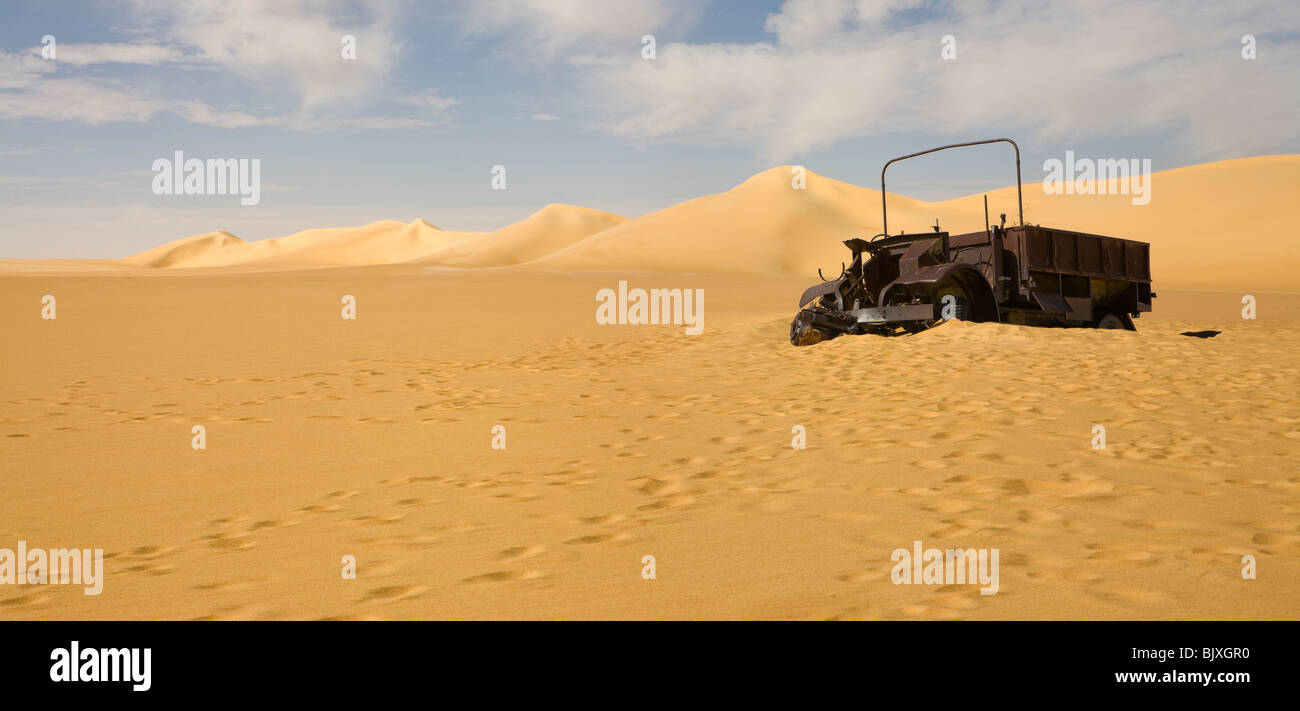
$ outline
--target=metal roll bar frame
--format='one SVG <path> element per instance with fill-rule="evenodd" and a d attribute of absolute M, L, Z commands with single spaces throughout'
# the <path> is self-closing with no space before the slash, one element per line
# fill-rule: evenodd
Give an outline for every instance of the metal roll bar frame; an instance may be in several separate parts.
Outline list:
<path fill-rule="evenodd" d="M 1023 226 L 1023 204 L 1021 180 L 1021 165 L 1019 147 L 1014 141 L 1008 138 L 997 138 L 977 141 L 946 145 L 894 158 L 884 164 L 881 175 L 882 215 L 882 233 L 887 237 L 889 236 L 887 225 L 887 211 L 885 185 L 885 172 L 892 163 L 952 148 L 965 147 L 1002 142 L 1010 143 L 1015 150 L 1016 160 L 1017 190 L 1019 217 L 1019 224 Z"/>

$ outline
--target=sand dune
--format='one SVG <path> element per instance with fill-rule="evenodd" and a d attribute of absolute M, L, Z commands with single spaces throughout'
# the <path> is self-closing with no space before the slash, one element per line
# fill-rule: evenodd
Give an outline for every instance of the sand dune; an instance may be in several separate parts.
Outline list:
<path fill-rule="evenodd" d="M 399 262 L 440 247 L 444 247 L 468 236 L 463 233 L 447 233 L 421 219 L 408 224 L 392 221 L 382 221 L 358 228 L 310 229 L 284 237 L 252 242 L 246 242 L 224 231 L 182 239 L 121 260 L 126 263 L 152 267 L 187 268 L 278 266 L 282 267 L 353 266 Z"/>
<path fill-rule="evenodd" d="M 186 238 L 119 260 L 0 260 L 0 271 L 82 271 L 130 268 L 260 270 L 412 263 L 427 266 L 473 268 L 524 265 L 566 271 L 622 270 L 812 276 L 820 268 L 834 273 L 847 254 L 841 241 L 854 236 L 871 237 L 880 231 L 880 192 L 808 172 L 804 189 L 794 189 L 789 165 L 764 171 L 726 192 L 694 199 L 632 219 L 579 206 L 550 204 L 526 219 L 490 233 L 445 231 L 423 220 L 406 223 L 384 221 L 357 228 L 314 229 L 279 238 L 247 243 L 224 230 Z M 1290 292 L 1300 290 L 1300 244 L 1289 236 L 1300 218 L 1292 193 L 1300 180 L 1300 155 L 1283 155 L 1223 161 L 1155 173 L 1151 178 L 1151 201 L 1136 206 L 1129 195 L 1048 195 L 1035 177 L 1024 185 L 1025 222 L 1149 241 L 1153 246 L 1153 270 L 1158 289 Z M 927 231 L 937 218 L 942 228 L 955 233 L 984 229 L 983 194 L 932 203 L 890 193 L 890 230 Z M 1016 223 L 1016 191 L 1013 185 L 988 192 L 992 221 L 1007 212 L 1009 225 Z"/>
<path fill-rule="evenodd" d="M 428 255 L 408 260 L 416 263 L 455 267 L 475 267 L 506 266 L 528 262 L 556 252 L 585 238 L 602 232 L 626 221 L 624 217 L 592 209 L 558 204 L 550 204 L 524 220 L 494 232 L 478 235 L 440 249 Z"/>
<path fill-rule="evenodd" d="M 204 268 L 273 269 L 378 265 L 410 262 L 453 267 L 478 267 L 505 266 L 529 261 L 554 252 L 625 220 L 621 216 L 581 207 L 551 204 L 521 221 L 494 232 L 484 233 L 445 231 L 422 219 L 408 223 L 382 221 L 358 228 L 311 229 L 282 237 L 248 243 L 225 231 L 189 237 L 119 260 L 119 264 L 152 268 Z"/>
<path fill-rule="evenodd" d="M 873 221 L 879 222 L 879 193 L 809 173 L 806 190 L 791 189 L 791 168 L 783 167 L 761 172 L 728 192 L 698 198 L 630 220 L 597 234 L 565 250 L 538 261 L 538 265 L 561 269 L 629 268 L 662 271 L 743 273 L 776 275 L 814 272 L 818 264 L 830 265 L 829 256 L 842 257 L 842 240 L 869 232 Z"/>
<path fill-rule="evenodd" d="M 1231 160 L 1153 174 L 1150 204 L 1134 205 L 1130 195 L 1048 195 L 1037 181 L 1024 185 L 1025 222 L 1151 242 L 1153 273 L 1158 286 L 1167 289 L 1236 289 L 1291 292 L 1300 290 L 1300 243 L 1292 237 L 1300 217 L 1293 195 L 1300 182 L 1300 156 L 1291 155 Z M 537 263 L 560 269 L 628 268 L 679 271 L 814 275 L 818 268 L 835 273 L 848 254 L 841 241 L 854 236 L 870 237 L 880 232 L 880 191 L 847 184 L 809 172 L 805 190 L 792 189 L 789 166 L 763 172 L 730 191 L 693 200 L 622 223 Z M 937 218 L 942 229 L 955 233 L 984 229 L 983 194 L 931 203 L 889 194 L 890 233 L 928 231 Z M 1017 222 L 1015 186 L 989 191 L 990 219 L 996 223 L 1000 212 L 1008 213 L 1008 225 Z"/>
<path fill-rule="evenodd" d="M 221 254 L 235 251 L 237 247 L 243 247 L 247 245 L 243 240 L 223 230 L 184 238 L 120 260 L 126 264 L 154 268 L 184 266 L 194 262 L 201 263 L 217 258 Z"/>

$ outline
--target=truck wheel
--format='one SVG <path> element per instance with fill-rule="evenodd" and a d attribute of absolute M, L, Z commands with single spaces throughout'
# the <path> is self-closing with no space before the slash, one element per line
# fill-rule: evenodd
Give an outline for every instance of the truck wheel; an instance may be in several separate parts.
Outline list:
<path fill-rule="evenodd" d="M 948 276 L 930 293 L 930 298 L 942 314 L 943 298 L 950 296 L 954 299 L 954 311 L 953 315 L 956 320 L 982 322 L 999 320 L 995 298 L 985 282 L 979 276 L 972 277 L 971 273 L 963 271 Z"/>
<path fill-rule="evenodd" d="M 1107 313 L 1100 318 L 1096 323 L 1095 327 L 1099 329 L 1126 329 L 1126 326 L 1122 318 L 1115 314 L 1111 313 Z"/>

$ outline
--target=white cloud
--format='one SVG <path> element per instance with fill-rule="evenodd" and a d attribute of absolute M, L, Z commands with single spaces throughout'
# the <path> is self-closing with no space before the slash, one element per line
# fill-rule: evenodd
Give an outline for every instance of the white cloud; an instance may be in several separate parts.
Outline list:
<path fill-rule="evenodd" d="M 388 130 L 440 126 L 449 122 L 449 109 L 461 102 L 457 99 L 437 96 L 436 91 L 402 100 L 423 110 L 422 115 L 413 117 L 343 116 L 302 112 L 286 115 L 259 115 L 236 109 L 220 109 L 198 99 L 171 99 L 133 88 L 117 80 L 97 78 L 62 78 L 45 74 L 46 65 L 25 63 L 23 57 L 0 52 L 0 69 L 17 68 L 12 71 L 0 71 L 0 119 L 78 121 L 94 125 L 115 122 L 146 122 L 163 113 L 174 114 L 191 123 L 222 128 L 274 127 L 305 132 Z"/>
<path fill-rule="evenodd" d="M 158 45 L 148 44 L 104 43 L 100 44 L 56 44 L 56 61 L 63 64 L 78 66 L 113 63 L 154 65 L 186 61 L 185 55 L 176 48 Z M 41 47 L 31 50 L 39 57 Z"/>
<path fill-rule="evenodd" d="M 451 121 L 451 108 L 461 103 L 459 99 L 438 96 L 437 90 L 433 89 L 423 94 L 413 95 L 398 98 L 401 103 L 417 107 L 425 113 L 425 120 L 432 124 L 443 124 Z"/>
<path fill-rule="evenodd" d="M 0 90 L 11 89 L 21 89 L 32 86 L 40 81 L 42 74 L 52 72 L 55 67 L 54 63 L 29 54 L 9 54 L 0 48 Z"/>
<path fill-rule="evenodd" d="M 559 117 L 555 115 L 546 113 L 536 113 L 532 114 L 530 118 L 537 121 L 553 121 L 558 120 Z"/>
<path fill-rule="evenodd" d="M 147 121 L 164 109 L 164 103 L 157 99 L 138 94 L 114 82 L 77 79 L 44 78 L 20 91 L 0 91 L 0 119 L 39 119 L 72 120 L 93 124 L 122 121 Z"/>
<path fill-rule="evenodd" d="M 138 11 L 162 42 L 191 49 L 201 61 L 233 73 L 261 90 L 291 94 L 305 111 L 351 104 L 372 91 L 388 75 L 400 46 L 394 32 L 394 3 L 378 0 L 348 3 L 322 3 L 305 0 L 283 0 L 273 3 L 250 0 L 196 0 L 182 4 L 168 0 L 137 0 Z M 356 59 L 345 60 L 342 56 L 344 34 L 356 38 Z"/>
<path fill-rule="evenodd" d="M 920 130 L 942 133 L 1026 133 L 1049 136 L 1172 134 L 1189 156 L 1204 159 L 1295 147 L 1300 101 L 1293 70 L 1300 62 L 1300 12 L 1258 0 L 1202 6 L 1193 11 L 1178 1 L 1076 5 L 1022 0 L 953 4 L 939 17 L 916 18 L 914 0 L 885 3 L 791 0 L 764 23 L 777 41 L 745 44 L 660 43 L 655 61 L 610 54 L 574 64 L 583 70 L 589 99 L 598 110 L 600 129 L 639 141 L 669 140 L 758 146 L 769 160 L 785 160 L 849 137 Z M 1247 61 L 1239 57 L 1241 35 L 1250 32 L 1275 38 L 1260 40 L 1259 60 Z M 941 38 L 951 33 L 957 40 L 957 59 L 940 59 Z"/>
<path fill-rule="evenodd" d="M 172 113 L 192 123 L 225 128 L 276 127 L 305 132 L 375 130 L 438 126 L 449 122 L 449 109 L 460 101 L 431 92 L 402 101 L 421 110 L 417 116 L 360 116 L 355 109 L 383 87 L 400 46 L 393 32 L 393 3 L 380 0 L 332 4 L 340 13 L 322 13 L 315 2 L 291 0 L 270 4 L 241 0 L 198 0 L 185 4 L 152 0 L 137 0 L 134 13 L 136 43 L 59 44 L 56 61 L 42 59 L 39 46 L 14 55 L 0 50 L 0 119 L 72 120 L 94 124 L 123 121 L 146 122 L 161 113 Z M 216 69 L 229 73 L 269 99 L 269 106 L 255 113 L 238 107 L 219 108 L 199 98 L 166 96 L 159 92 L 174 87 L 164 83 L 156 89 L 139 89 L 88 69 L 106 64 L 171 65 L 168 80 L 187 70 Z M 356 38 L 355 59 L 342 58 L 343 35 Z"/>
<path fill-rule="evenodd" d="M 31 187 L 68 184 L 85 182 L 83 178 L 63 176 L 53 177 L 27 176 L 0 176 L 0 185 Z"/>
<path fill-rule="evenodd" d="M 428 104 L 422 106 L 433 114 L 422 117 L 393 117 L 371 116 L 331 117 L 307 116 L 258 116 L 235 110 L 220 110 L 197 100 L 181 102 L 169 106 L 168 110 L 193 123 L 224 128 L 275 127 L 310 133 L 329 132 L 348 132 L 362 130 L 388 130 L 440 126 L 450 121 L 445 109 L 460 102 L 456 99 L 437 97 L 446 103 L 441 110 Z"/>
<path fill-rule="evenodd" d="M 509 38 L 505 46 L 520 52 L 553 59 L 563 55 L 580 55 L 593 52 L 622 51 L 639 57 L 642 35 L 689 26 L 694 20 L 702 4 L 688 0 L 541 0 L 469 0 L 458 4 L 457 20 L 468 37 Z"/>
<path fill-rule="evenodd" d="M 189 100 L 175 103 L 171 108 L 172 112 L 192 123 L 227 128 L 240 128 L 271 125 L 279 123 L 279 119 L 260 117 L 237 110 L 220 110 L 198 100 Z"/>
<path fill-rule="evenodd" d="M 854 9 L 853 0 L 788 0 L 779 13 L 769 15 L 765 24 L 766 31 L 777 35 L 780 44 L 791 46 L 810 46 L 831 34 L 840 30 L 853 13 Z"/>
<path fill-rule="evenodd" d="M 444 121 L 418 118 L 373 116 L 350 117 L 322 119 L 294 120 L 286 124 L 293 129 L 308 132 L 347 132 L 365 130 L 391 130 L 440 126 Z"/>

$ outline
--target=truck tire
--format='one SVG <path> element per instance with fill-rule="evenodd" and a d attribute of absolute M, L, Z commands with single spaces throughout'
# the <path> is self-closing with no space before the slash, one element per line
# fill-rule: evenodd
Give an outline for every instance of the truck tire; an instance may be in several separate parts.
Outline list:
<path fill-rule="evenodd" d="M 1121 317 L 1112 313 L 1106 313 L 1096 322 L 1095 327 L 1099 329 L 1129 329 Z"/>

